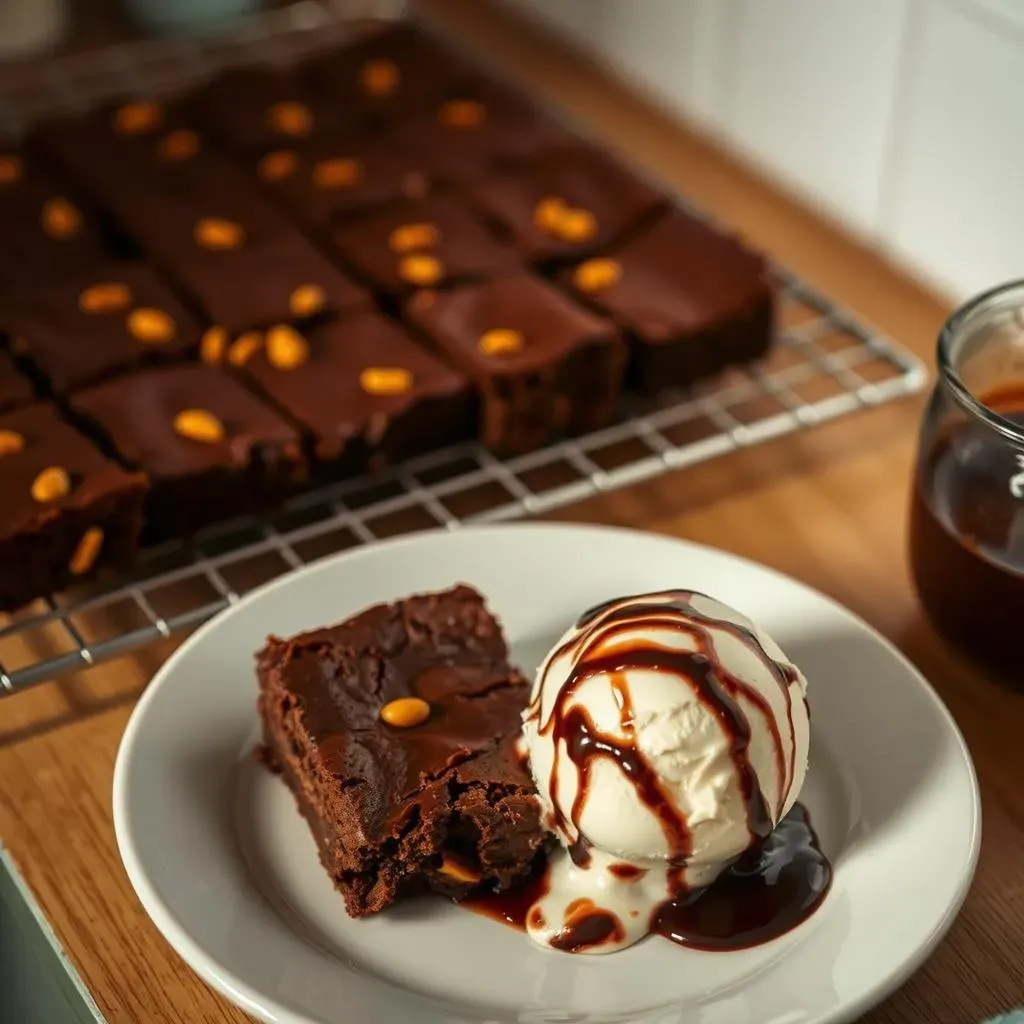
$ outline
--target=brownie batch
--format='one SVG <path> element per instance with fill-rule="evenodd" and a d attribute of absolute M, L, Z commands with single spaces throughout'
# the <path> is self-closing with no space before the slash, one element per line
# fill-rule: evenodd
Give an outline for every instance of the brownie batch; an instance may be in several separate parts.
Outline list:
<path fill-rule="evenodd" d="M 612 154 L 579 141 L 518 92 L 494 81 L 425 33 L 404 22 L 291 68 L 234 67 L 184 96 L 140 96 L 41 124 L 19 145 L 0 152 L 0 211 L 6 230 L 0 261 L 0 418 L 28 417 L 0 450 L 0 476 L 7 490 L 31 496 L 34 476 L 51 469 L 71 486 L 57 497 L 32 499 L 0 528 L 0 563 L 25 562 L 0 588 L 2 611 L 105 568 L 129 564 L 137 543 L 183 537 L 216 520 L 259 509 L 314 481 L 351 476 L 448 444 L 475 438 L 502 454 L 520 453 L 615 420 L 624 386 L 649 394 L 684 385 L 764 354 L 772 339 L 773 294 L 763 259 L 677 208 Z M 78 553 L 82 536 L 93 528 L 105 537 L 92 559 Z"/>

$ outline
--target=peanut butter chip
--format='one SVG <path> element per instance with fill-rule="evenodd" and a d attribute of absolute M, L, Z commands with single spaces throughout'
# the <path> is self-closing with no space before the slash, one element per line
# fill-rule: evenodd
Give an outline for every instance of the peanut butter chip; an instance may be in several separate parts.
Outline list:
<path fill-rule="evenodd" d="M 520 332 L 512 329 L 494 329 L 487 332 L 479 339 L 478 346 L 480 352 L 485 355 L 493 357 L 500 357 L 513 354 L 523 350 L 524 340 Z"/>
<path fill-rule="evenodd" d="M 621 265 L 614 259 L 602 257 L 588 260 L 578 266 L 573 273 L 573 282 L 581 291 L 593 293 L 601 291 L 614 285 L 621 279 L 622 273 Z"/>
<path fill-rule="evenodd" d="M 443 125 L 461 129 L 478 127 L 486 120 L 486 109 L 480 101 L 462 99 L 464 100 L 449 100 L 442 104 L 438 113 L 439 120 Z"/>
<path fill-rule="evenodd" d="M 172 317 L 163 310 L 149 307 L 141 307 L 131 311 L 128 315 L 126 325 L 130 334 L 138 340 L 146 344 L 155 345 L 163 345 L 173 340 L 176 332 L 176 326 Z"/>
<path fill-rule="evenodd" d="M 590 211 L 583 209 L 570 209 L 563 212 L 556 225 L 556 233 L 565 241 L 577 243 L 588 241 L 595 236 L 597 229 L 596 217 Z"/>
<path fill-rule="evenodd" d="M 198 135 L 193 131 L 186 129 L 178 129 L 168 133 L 161 139 L 158 149 L 159 157 L 165 161 L 176 162 L 192 159 L 199 152 L 200 144 Z"/>
<path fill-rule="evenodd" d="M 161 124 L 163 115 L 159 106 L 153 102 L 145 101 L 127 103 L 118 108 L 114 116 L 114 126 L 117 133 L 130 135 L 146 133 L 154 130 Z"/>
<path fill-rule="evenodd" d="M 24 171 L 23 161 L 15 155 L 6 154 L 0 156 L 0 185 L 7 185 L 15 183 L 22 178 Z"/>
<path fill-rule="evenodd" d="M 54 197 L 45 201 L 42 208 L 42 225 L 47 234 L 56 239 L 63 240 L 73 237 L 80 231 L 82 223 L 82 217 L 77 207 L 68 200 L 62 197 Z"/>
<path fill-rule="evenodd" d="M 481 874 L 470 866 L 446 854 L 442 859 L 440 872 L 457 881 L 468 884 L 475 884 L 481 881 Z"/>
<path fill-rule="evenodd" d="M 289 298 L 289 309 L 293 316 L 301 318 L 311 317 L 322 311 L 327 303 L 327 297 L 323 288 L 316 284 L 303 284 L 295 288 Z"/>
<path fill-rule="evenodd" d="M 363 169 L 361 163 L 358 159 L 346 157 L 336 157 L 318 161 L 314 166 L 312 176 L 314 185 L 318 188 L 326 190 L 338 188 L 349 187 L 357 183 L 362 176 Z"/>
<path fill-rule="evenodd" d="M 267 111 L 268 122 L 275 131 L 281 134 L 296 137 L 303 137 L 309 135 L 313 128 L 314 116 L 309 107 L 302 103 L 291 101 L 282 101 L 271 105 Z"/>
<path fill-rule="evenodd" d="M 281 370 L 293 370 L 305 363 L 309 356 L 309 346 L 305 338 L 290 325 L 279 325 L 268 330 L 266 342 L 267 350 L 267 358 L 274 367 Z"/>
<path fill-rule="evenodd" d="M 391 95 L 398 89 L 401 77 L 398 66 L 391 60 L 383 58 L 366 61 L 360 71 L 360 83 L 363 90 L 372 96 L 381 97 Z"/>
<path fill-rule="evenodd" d="M 227 219 L 212 217 L 199 220 L 194 229 L 194 238 L 199 245 L 205 248 L 213 250 L 229 250 L 237 248 L 244 242 L 245 234 L 243 227 L 237 223 Z"/>
<path fill-rule="evenodd" d="M 398 275 L 404 280 L 412 284 L 423 287 L 433 285 L 444 277 L 444 267 L 440 260 L 431 255 L 415 253 L 400 257 L 398 265 Z"/>
<path fill-rule="evenodd" d="M 35 501 L 44 504 L 53 502 L 67 496 L 71 489 L 71 482 L 68 472 L 61 466 L 51 466 L 41 471 L 34 480 L 31 486 L 31 495 Z"/>
<path fill-rule="evenodd" d="M 25 440 L 23 436 L 14 431 L 5 429 L 0 431 L 0 456 L 15 454 L 23 450 L 25 445 Z"/>
<path fill-rule="evenodd" d="M 79 307 L 82 312 L 93 314 L 100 314 L 120 311 L 128 307 L 133 299 L 130 287 L 125 283 L 111 281 L 98 283 L 86 288 L 80 293 L 78 303 Z"/>
<path fill-rule="evenodd" d="M 407 697 L 394 700 L 383 706 L 380 712 L 380 717 L 386 724 L 398 728 L 411 728 L 423 723 L 430 716 L 430 705 L 424 700 L 414 697 Z"/>
<path fill-rule="evenodd" d="M 284 180 L 292 176 L 296 172 L 298 165 L 298 156 L 293 150 L 277 150 L 268 153 L 261 158 L 257 166 L 257 172 L 262 179 L 269 182 L 275 182 Z"/>
<path fill-rule="evenodd" d="M 101 528 L 93 526 L 87 529 L 81 538 L 78 545 L 69 562 L 69 571 L 74 575 L 82 575 L 88 572 L 94 565 L 101 551 L 104 539 L 104 533 Z"/>
<path fill-rule="evenodd" d="M 545 197 L 538 202 L 534 209 L 534 224 L 540 229 L 549 234 L 556 234 L 561 220 L 568 208 L 565 200 L 560 197 Z"/>
<path fill-rule="evenodd" d="M 408 370 L 398 367 L 371 367 L 362 371 L 360 378 L 360 385 L 366 393 L 378 396 L 395 396 L 407 393 L 411 390 L 413 382 L 412 374 Z"/>
<path fill-rule="evenodd" d="M 225 436 L 224 426 L 216 416 L 207 410 L 194 408 L 183 410 L 176 415 L 173 422 L 173 428 L 178 435 L 188 439 L 203 443 L 213 444 L 222 441 Z"/>
<path fill-rule="evenodd" d="M 414 250 L 432 248 L 440 242 L 440 232 L 435 224 L 428 222 L 404 224 L 393 229 L 389 236 L 389 248 L 393 251 L 399 253 L 407 253 Z"/>
<path fill-rule="evenodd" d="M 263 343 L 263 338 L 259 331 L 250 331 L 242 334 L 227 348 L 226 359 L 229 364 L 236 367 L 244 366 L 259 350 Z"/>
<path fill-rule="evenodd" d="M 205 331 L 200 342 L 200 360 L 209 365 L 217 365 L 223 361 L 228 342 L 228 332 L 224 327 L 215 325 Z"/>

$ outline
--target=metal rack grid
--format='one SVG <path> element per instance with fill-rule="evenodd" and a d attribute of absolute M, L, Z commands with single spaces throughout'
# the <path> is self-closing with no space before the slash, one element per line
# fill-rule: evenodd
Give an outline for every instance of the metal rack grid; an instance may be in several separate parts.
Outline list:
<path fill-rule="evenodd" d="M 781 289 L 777 346 L 759 367 L 730 371 L 713 382 L 647 402 L 629 398 L 617 424 L 513 459 L 500 459 L 477 445 L 464 445 L 419 458 L 378 477 L 345 482 L 291 500 L 267 516 L 222 524 L 191 539 L 147 551 L 132 576 L 45 598 L 0 623 L 0 696 L 191 630 L 262 583 L 324 555 L 413 530 L 503 521 L 546 513 L 595 494 L 607 492 L 816 425 L 862 408 L 882 404 L 920 390 L 927 376 L 920 362 L 784 269 L 773 268 Z M 393 16 L 404 4 L 379 0 L 306 1 L 249 21 L 245 29 L 226 37 L 139 43 L 63 60 L 13 87 L 0 82 L 0 120 L 15 131 L 38 116 L 142 89 L 178 88 L 230 63 L 256 59 L 288 62 L 334 43 L 354 28 L 353 16 Z"/>

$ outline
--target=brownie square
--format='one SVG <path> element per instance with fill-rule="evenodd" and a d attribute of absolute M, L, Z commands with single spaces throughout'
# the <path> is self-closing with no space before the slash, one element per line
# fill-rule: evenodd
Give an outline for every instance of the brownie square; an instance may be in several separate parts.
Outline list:
<path fill-rule="evenodd" d="M 651 395 L 671 386 L 684 386 L 723 370 L 728 365 L 756 360 L 768 352 L 773 338 L 774 292 L 764 259 L 735 240 L 682 211 L 677 211 L 605 257 L 595 258 L 563 273 L 562 281 L 592 307 L 609 316 L 628 332 L 631 343 L 630 385 Z"/>
<path fill-rule="evenodd" d="M 450 49 L 435 41 L 410 24 L 403 24 L 389 30 L 375 33 L 344 48 L 319 56 L 308 64 L 308 73 L 312 80 L 364 123 L 382 121 L 430 105 L 478 77 L 478 72 Z"/>
<path fill-rule="evenodd" d="M 298 333 L 271 329 L 261 350 L 244 363 L 243 371 L 267 396 L 304 426 L 312 441 L 314 457 L 320 464 L 330 464 L 335 472 L 365 468 L 366 458 L 375 467 L 471 438 L 477 426 L 477 398 L 466 376 L 441 362 L 384 317 L 371 312 L 363 312 Z"/>
<path fill-rule="evenodd" d="M 306 477 L 307 469 L 298 430 L 220 369 L 197 364 L 145 371 L 80 392 L 71 400 L 72 411 L 128 466 L 144 471 L 152 484 L 146 506 L 145 541 L 160 541 L 172 537 L 187 537 L 200 526 L 262 508 L 291 493 Z"/>
<path fill-rule="evenodd" d="M 54 408 L 40 403 L 0 416 L 0 488 L 4 497 L 0 514 L 0 610 L 10 611 L 40 596 L 92 577 L 104 569 L 127 569 L 135 557 L 142 520 L 142 508 L 146 485 L 142 474 L 124 472 L 58 416 Z"/>
<path fill-rule="evenodd" d="M 0 412 L 9 410 L 30 403 L 34 397 L 34 390 L 28 378 L 19 372 L 10 354 L 0 349 Z"/>
<path fill-rule="evenodd" d="M 577 258 L 621 240 L 626 234 L 657 216 L 667 203 L 665 196 L 638 178 L 609 153 L 591 146 L 579 145 L 556 150 L 533 163 L 495 174 L 476 183 L 466 198 L 510 233 L 517 247 L 532 260 Z"/>
<path fill-rule="evenodd" d="M 3 224 L 4 242 L 0 255 L 0 289 L 11 290 L 26 284 L 55 279 L 107 258 L 106 240 L 99 220 L 91 210 L 84 206 L 73 190 L 39 162 L 21 151 L 0 152 L 0 220 Z"/>
<path fill-rule="evenodd" d="M 207 143 L 179 99 L 140 98 L 127 99 L 80 114 L 45 121 L 32 132 L 32 146 L 50 157 L 75 181 L 85 186 L 90 193 L 103 200 L 123 187 L 137 185 L 140 179 L 158 180 L 165 175 L 171 177 L 210 151 Z"/>
<path fill-rule="evenodd" d="M 515 756 L 514 744 L 529 691 L 528 681 L 508 662 L 508 651 L 499 625 L 477 592 L 463 585 L 448 590 L 373 607 L 340 624 L 285 639 L 271 637 L 257 656 L 258 702 L 268 763 L 282 773 L 316 839 L 321 861 L 354 918 L 376 913 L 397 900 L 429 890 L 457 899 L 481 889 L 506 889 L 528 873 L 546 839 L 532 781 Z M 407 728 L 387 723 L 381 715 L 391 702 L 412 697 L 427 702 L 429 717 Z"/>
<path fill-rule="evenodd" d="M 398 122 L 387 134 L 388 140 L 411 160 L 417 160 L 431 180 L 453 185 L 462 185 L 480 177 L 487 171 L 538 156 L 551 149 L 568 143 L 572 137 L 519 93 L 491 83 L 482 83 L 460 90 L 416 115 Z"/>
<path fill-rule="evenodd" d="M 352 125 L 355 113 L 343 105 L 319 95 L 291 71 L 264 67 L 239 67 L 223 72 L 190 99 L 189 106 L 198 121 L 221 145 L 235 153 L 251 153 L 335 133 Z"/>
<path fill-rule="evenodd" d="M 181 285 L 198 303 L 209 320 L 232 333 L 284 322 L 301 322 L 325 313 L 353 310 L 369 304 L 369 296 L 323 256 L 317 248 L 297 233 L 289 233 L 258 244 L 245 243 L 235 250 L 197 250 L 191 257 L 175 263 L 171 270 Z"/>
<path fill-rule="evenodd" d="M 28 357 L 43 386 L 62 394 L 116 374 L 130 367 L 183 357 L 196 349 L 201 327 L 170 290 L 149 268 L 137 264 L 107 263 L 57 283 L 28 290 L 9 300 L 0 300 L 0 329 L 10 340 L 20 358 Z"/>
<path fill-rule="evenodd" d="M 215 155 L 202 155 L 176 165 L 174 170 L 158 178 L 142 177 L 130 184 L 109 188 L 108 204 L 123 228 L 137 240 L 144 250 L 169 266 L 202 252 L 232 253 L 239 250 L 298 233 L 285 214 L 272 203 L 240 168 Z"/>
<path fill-rule="evenodd" d="M 474 379 L 483 396 L 481 440 L 488 446 L 505 452 L 522 452 L 540 447 L 561 431 L 580 432 L 606 424 L 616 413 L 627 350 L 612 322 L 586 311 L 549 285 L 527 274 L 518 274 L 447 292 L 420 292 L 405 307 L 409 321 L 423 331 L 451 362 Z"/>
<path fill-rule="evenodd" d="M 430 181 L 414 162 L 400 155 L 382 139 L 366 136 L 347 140 L 327 139 L 270 151 L 252 162 L 257 179 L 309 228 L 321 230 L 354 211 L 377 207 L 397 200 L 421 198 L 430 191 Z"/>
<path fill-rule="evenodd" d="M 402 204 L 338 227 L 330 234 L 334 248 L 346 263 L 375 289 L 393 295 L 407 295 L 423 287 L 445 287 L 456 283 L 484 279 L 498 272 L 512 270 L 520 261 L 514 250 L 494 237 L 463 203 L 453 196 L 438 196 Z"/>

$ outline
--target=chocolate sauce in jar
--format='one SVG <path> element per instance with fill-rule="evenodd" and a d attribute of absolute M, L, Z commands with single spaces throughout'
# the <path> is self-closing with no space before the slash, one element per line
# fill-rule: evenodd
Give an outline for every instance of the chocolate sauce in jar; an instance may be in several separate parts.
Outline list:
<path fill-rule="evenodd" d="M 911 565 L 920 599 L 935 627 L 957 647 L 1000 670 L 1019 685 L 1024 683 L 1024 643 L 1020 634 L 1024 616 L 1024 447 L 1017 447 L 983 421 L 963 418 L 944 427 L 934 439 L 925 438 L 911 501 L 909 545 Z M 1024 435 L 1024 379 L 994 388 L 977 396 L 982 405 L 1006 419 Z"/>

